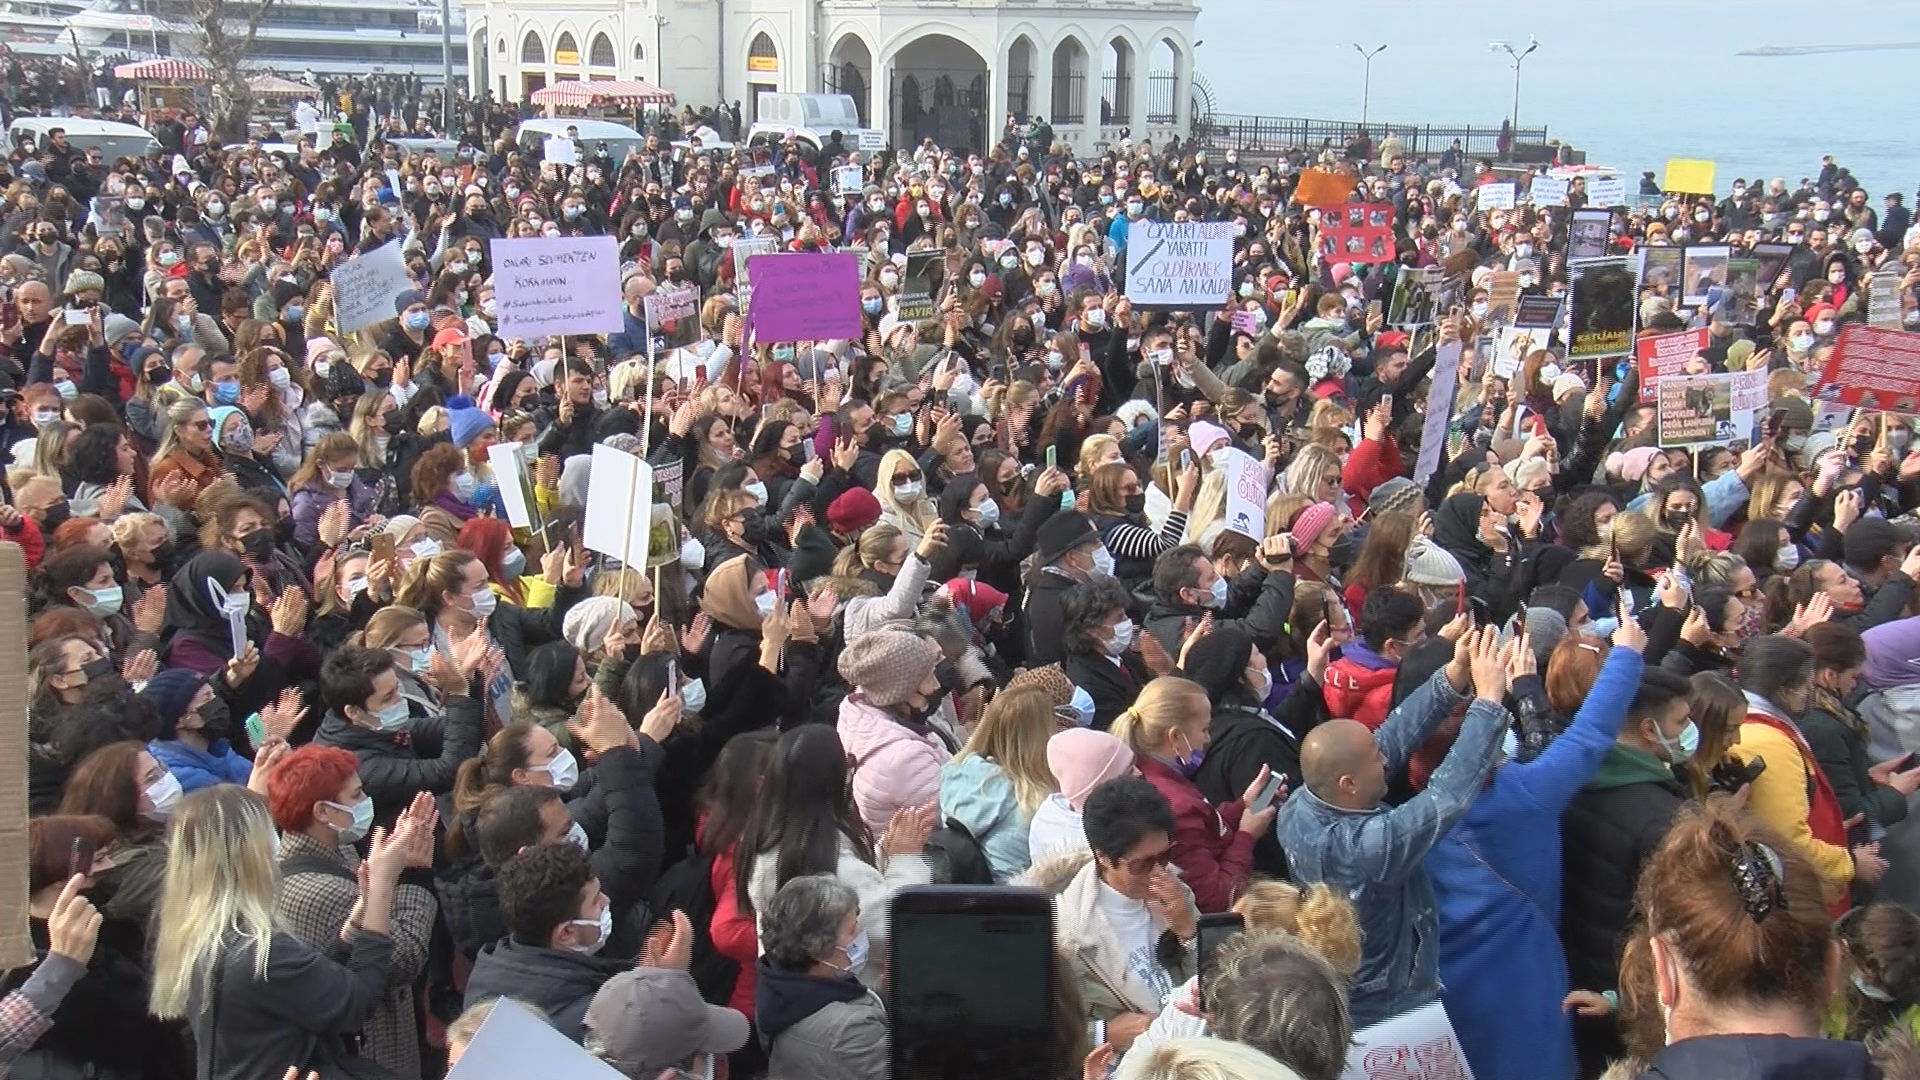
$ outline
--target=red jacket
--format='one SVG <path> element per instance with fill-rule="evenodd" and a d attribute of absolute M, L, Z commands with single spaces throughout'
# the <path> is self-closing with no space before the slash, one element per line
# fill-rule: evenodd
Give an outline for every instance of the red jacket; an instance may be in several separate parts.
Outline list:
<path fill-rule="evenodd" d="M 1331 716 L 1357 720 L 1372 730 L 1377 730 L 1384 722 L 1389 711 L 1397 667 L 1370 668 L 1343 656 L 1329 664 L 1323 689 L 1323 696 Z"/>
<path fill-rule="evenodd" d="M 1238 828 L 1243 807 L 1237 800 L 1215 809 L 1188 778 L 1157 758 L 1142 755 L 1135 759 L 1141 773 L 1171 804 L 1176 820 L 1169 857 L 1192 892 L 1200 913 L 1226 912 L 1251 875 L 1253 859 L 1253 837 Z"/>
<path fill-rule="evenodd" d="M 755 916 L 740 911 L 735 890 L 734 871 L 737 846 L 731 846 L 715 856 L 710 869 L 710 885 L 717 902 L 708 930 L 717 952 L 739 964 L 739 973 L 727 1005 L 749 1017 L 753 1015 L 758 948 Z"/>
<path fill-rule="evenodd" d="M 1351 510 L 1357 516 L 1365 510 L 1368 498 L 1375 487 L 1391 478 L 1402 474 L 1404 464 L 1396 443 L 1390 438 L 1382 441 L 1362 440 L 1353 447 L 1342 470 L 1342 487 L 1348 496 Z"/>
<path fill-rule="evenodd" d="M 0 525 L 0 538 L 17 543 L 21 546 L 25 568 L 30 571 L 36 568 L 45 554 L 45 540 L 35 519 L 22 514 L 18 525 L 10 528 Z"/>

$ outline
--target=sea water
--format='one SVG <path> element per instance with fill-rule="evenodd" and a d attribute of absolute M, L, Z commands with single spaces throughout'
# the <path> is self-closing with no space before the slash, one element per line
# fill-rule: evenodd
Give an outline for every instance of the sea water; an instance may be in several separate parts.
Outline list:
<path fill-rule="evenodd" d="M 1821 154 L 1832 153 L 1871 193 L 1874 210 L 1889 189 L 1903 192 L 1913 207 L 1920 178 L 1920 146 L 1911 135 L 1920 97 L 1920 0 L 1606 0 L 1587 4 L 1542 0 L 1350 0 L 1337 4 L 1299 0 L 1200 0 L 1196 70 L 1210 83 L 1217 112 L 1357 120 L 1361 114 L 1364 62 L 1352 45 L 1389 47 L 1372 61 L 1370 119 L 1398 123 L 1497 126 L 1513 112 L 1514 71 L 1507 53 L 1488 50 L 1495 39 L 1523 50 L 1531 34 L 1541 43 L 1521 68 L 1519 115 L 1523 128 L 1546 124 L 1549 135 L 1587 150 L 1589 163 L 1617 166 L 1636 182 L 1642 170 L 1661 171 L 1670 156 L 1715 159 L 1717 188 L 1724 197 L 1734 178 L 1784 177 L 1790 187 L 1818 173 Z M 1767 47 L 1838 47 L 1846 51 L 1742 56 Z"/>

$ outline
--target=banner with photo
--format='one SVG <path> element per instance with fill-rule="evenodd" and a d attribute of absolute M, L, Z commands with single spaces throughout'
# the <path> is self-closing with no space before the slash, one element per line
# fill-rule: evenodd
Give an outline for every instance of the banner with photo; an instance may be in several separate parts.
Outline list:
<path fill-rule="evenodd" d="M 1639 280 L 1639 260 L 1630 256 L 1571 262 L 1569 272 L 1570 309 L 1566 357 L 1570 360 L 1583 360 L 1631 354 L 1637 318 Z"/>

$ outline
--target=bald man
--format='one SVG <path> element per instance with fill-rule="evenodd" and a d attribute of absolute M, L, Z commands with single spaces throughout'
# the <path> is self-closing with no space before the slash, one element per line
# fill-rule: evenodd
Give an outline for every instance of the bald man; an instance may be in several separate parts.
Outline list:
<path fill-rule="evenodd" d="M 1363 958 L 1351 990 L 1351 1012 L 1356 1030 L 1439 1000 L 1438 929 L 1434 894 L 1423 865 L 1428 852 L 1467 810 L 1493 767 L 1509 717 L 1502 703 L 1507 687 L 1506 654 L 1493 630 L 1464 634 L 1448 664 L 1392 711 L 1377 732 L 1352 719 L 1332 719 L 1309 732 L 1300 749 L 1305 790 L 1291 796 L 1278 815 L 1276 830 L 1297 882 L 1321 882 L 1352 900 L 1362 927 Z M 1400 807 L 1383 806 L 1388 776 L 1405 768 L 1410 756 L 1449 715 L 1465 705 L 1465 721 L 1451 749 L 1420 794 Z"/>
<path fill-rule="evenodd" d="M 0 342 L 18 370 L 10 372 L 17 386 L 24 384 L 26 372 L 31 360 L 52 323 L 53 308 L 51 291 L 47 284 L 38 280 L 26 280 L 14 288 L 13 297 L 19 318 L 12 325 L 0 326 Z"/>

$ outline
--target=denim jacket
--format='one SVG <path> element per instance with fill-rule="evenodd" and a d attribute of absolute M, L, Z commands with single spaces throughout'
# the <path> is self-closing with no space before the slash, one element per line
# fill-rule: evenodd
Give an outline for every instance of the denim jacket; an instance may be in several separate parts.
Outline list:
<path fill-rule="evenodd" d="M 1505 708 L 1474 698 L 1468 706 L 1458 739 L 1423 791 L 1404 805 L 1357 812 L 1330 805 L 1305 788 L 1290 796 L 1277 819 L 1277 835 L 1299 883 L 1322 882 L 1352 902 L 1362 930 L 1363 957 L 1350 991 L 1352 1025 L 1358 1030 L 1439 999 L 1437 912 L 1433 890 L 1424 866 L 1426 854 L 1467 811 L 1492 770 L 1509 718 Z M 1405 768 L 1410 756 L 1450 713 L 1469 700 L 1449 686 L 1444 668 L 1397 707 L 1374 734 L 1390 776 Z"/>

